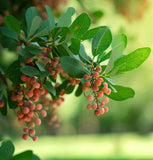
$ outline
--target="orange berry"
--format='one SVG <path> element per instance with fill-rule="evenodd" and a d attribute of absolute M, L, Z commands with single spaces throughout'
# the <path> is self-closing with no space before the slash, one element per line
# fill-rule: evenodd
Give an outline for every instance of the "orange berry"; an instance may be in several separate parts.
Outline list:
<path fill-rule="evenodd" d="M 81 81 L 77 79 L 76 82 L 76 84 L 80 84 Z"/>
<path fill-rule="evenodd" d="M 92 105 L 90 104 L 88 104 L 87 107 L 88 110 L 92 110 Z"/>
<path fill-rule="evenodd" d="M 98 72 L 94 72 L 96 73 L 93 73 L 93 77 L 97 79 L 99 77 L 99 73 Z"/>
<path fill-rule="evenodd" d="M 102 92 L 107 93 L 108 91 L 108 89 L 105 85 L 102 89 Z"/>
<path fill-rule="evenodd" d="M 81 86 L 82 91 L 89 91 L 89 88 L 84 85 Z"/>
<path fill-rule="evenodd" d="M 109 108 L 108 107 L 104 107 L 104 112 L 108 112 L 109 110 Z"/>
<path fill-rule="evenodd" d="M 107 87 L 108 89 L 108 84 L 105 82 L 103 83 L 104 87 Z"/>
<path fill-rule="evenodd" d="M 40 84 L 37 82 L 36 81 L 33 85 L 33 88 L 40 88 Z"/>
<path fill-rule="evenodd" d="M 87 98 L 87 100 L 91 101 L 95 98 L 91 95 L 88 95 Z"/>
<path fill-rule="evenodd" d="M 26 90 L 25 93 L 30 99 L 33 95 L 33 91 L 31 90 Z"/>
<path fill-rule="evenodd" d="M 17 100 L 20 101 L 23 99 L 23 95 L 17 95 Z"/>
<path fill-rule="evenodd" d="M 37 125 L 41 125 L 41 119 L 40 118 L 36 118 L 35 121 L 36 126 Z"/>
<path fill-rule="evenodd" d="M 24 63 L 20 63 L 21 68 L 22 67 L 26 65 Z"/>
<path fill-rule="evenodd" d="M 30 107 L 31 110 L 35 110 L 35 106 L 32 102 L 29 107 Z"/>
<path fill-rule="evenodd" d="M 29 135 L 27 134 L 23 134 L 22 137 L 25 141 L 26 140 L 29 138 Z"/>
<path fill-rule="evenodd" d="M 103 82 L 103 77 L 102 79 L 101 77 L 97 79 L 98 81 Z"/>
<path fill-rule="evenodd" d="M 97 104 L 92 104 L 92 109 L 97 109 Z"/>
<path fill-rule="evenodd" d="M 4 107 L 4 102 L 0 100 L 0 108 Z"/>
<path fill-rule="evenodd" d="M 104 103 L 108 103 L 109 102 L 109 98 L 107 97 L 106 96 L 103 100 Z"/>
<path fill-rule="evenodd" d="M 34 112 L 32 111 L 31 110 L 28 114 L 29 117 L 33 117 L 34 116 Z"/>
<path fill-rule="evenodd" d="M 111 94 L 111 89 L 109 87 L 106 94 L 109 95 Z"/>
<path fill-rule="evenodd" d="M 27 81 L 27 78 L 29 78 L 25 75 L 21 75 L 20 79 L 23 81 Z"/>
<path fill-rule="evenodd" d="M 89 81 L 87 81 L 83 84 L 87 87 L 90 87 L 91 86 L 91 82 Z"/>
<path fill-rule="evenodd" d="M 41 110 L 40 113 L 42 117 L 46 117 L 47 116 L 47 112 L 45 110 Z"/>
<path fill-rule="evenodd" d="M 19 101 L 18 104 L 18 106 L 22 106 L 23 105 L 23 101 Z"/>
<path fill-rule="evenodd" d="M 51 121 L 56 121 L 57 119 L 57 115 L 52 115 L 50 118 Z"/>
<path fill-rule="evenodd" d="M 41 110 L 43 106 L 41 105 L 43 104 L 37 104 L 36 106 L 36 110 Z"/>

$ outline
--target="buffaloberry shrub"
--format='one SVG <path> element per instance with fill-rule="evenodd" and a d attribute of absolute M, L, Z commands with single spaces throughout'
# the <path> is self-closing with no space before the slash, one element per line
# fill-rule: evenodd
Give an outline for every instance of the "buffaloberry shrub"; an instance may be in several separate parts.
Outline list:
<path fill-rule="evenodd" d="M 7 69 L 0 67 L 0 110 L 3 115 L 7 115 L 7 108 L 14 109 L 19 122 L 24 122 L 22 139 L 27 140 L 30 136 L 35 142 L 38 138 L 35 126 L 40 126 L 43 118 L 48 118 L 48 124 L 58 128 L 60 121 L 57 112 L 59 107 L 64 101 L 64 94 L 71 94 L 75 89 L 75 96 L 79 96 L 83 93 L 88 101 L 87 108 L 89 110 L 94 110 L 94 115 L 98 116 L 108 112 L 109 109 L 108 104 L 110 98 L 114 100 L 119 101 L 134 97 L 134 93 L 133 89 L 115 84 L 111 78 L 111 77 L 134 69 L 140 66 L 148 57 L 150 53 L 150 48 L 140 48 L 126 55 L 123 52 L 126 46 L 127 42 L 126 36 L 123 34 L 112 36 L 110 29 L 106 26 L 102 26 L 90 29 L 91 20 L 86 13 L 80 14 L 71 24 L 71 17 L 75 14 L 75 9 L 71 7 L 56 22 L 53 16 L 52 11 L 49 6 L 45 6 L 49 18 L 44 21 L 43 22 L 36 8 L 32 7 L 28 8 L 25 15 L 27 25 L 26 29 L 22 30 L 20 24 L 15 17 L 9 15 L 5 16 L 5 22 L 6 26 L 1 26 L 1 36 L 11 42 L 12 42 L 12 47 L 18 54 L 17 60 L 12 63 Z M 82 42 L 86 40 L 92 40 L 91 51 L 92 49 L 92 57 L 88 55 Z M 4 46 L 9 48 L 9 43 Z"/>

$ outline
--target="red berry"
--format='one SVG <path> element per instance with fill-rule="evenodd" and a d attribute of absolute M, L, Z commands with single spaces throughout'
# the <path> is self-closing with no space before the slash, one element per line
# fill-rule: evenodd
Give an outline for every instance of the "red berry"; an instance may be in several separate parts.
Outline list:
<path fill-rule="evenodd" d="M 105 111 L 104 112 L 104 108 L 101 108 L 99 109 L 100 115 L 103 115 Z"/>
<path fill-rule="evenodd" d="M 31 99 L 35 102 L 37 102 L 39 99 L 40 98 L 36 95 L 34 95 Z"/>
<path fill-rule="evenodd" d="M 23 101 L 19 101 L 18 104 L 18 106 L 22 106 L 23 105 Z"/>
<path fill-rule="evenodd" d="M 108 107 L 104 107 L 104 111 L 107 112 L 109 111 L 109 108 Z"/>
<path fill-rule="evenodd" d="M 107 97 L 106 96 L 103 100 L 104 103 L 108 103 L 109 102 L 109 98 Z"/>
<path fill-rule="evenodd" d="M 92 104 L 92 109 L 97 109 L 97 104 Z"/>
<path fill-rule="evenodd" d="M 63 88 L 60 92 L 60 94 L 62 97 L 65 93 L 65 90 Z"/>
<path fill-rule="evenodd" d="M 11 98 L 12 101 L 17 101 L 17 96 L 16 95 L 12 95 Z"/>
<path fill-rule="evenodd" d="M 22 119 L 24 115 L 22 112 L 18 112 L 17 115 L 18 118 Z"/>
<path fill-rule="evenodd" d="M 38 136 L 34 136 L 32 137 L 33 141 L 36 141 L 38 138 Z"/>
<path fill-rule="evenodd" d="M 96 71 L 93 75 L 93 77 L 97 79 L 99 77 L 99 73 L 97 72 Z"/>
<path fill-rule="evenodd" d="M 31 110 L 28 114 L 29 117 L 33 117 L 34 116 L 34 112 L 32 111 Z"/>
<path fill-rule="evenodd" d="M 99 90 L 98 86 L 94 85 L 93 84 L 92 89 L 95 93 L 96 92 Z"/>
<path fill-rule="evenodd" d="M 109 87 L 106 94 L 109 95 L 111 94 L 111 89 Z"/>
<path fill-rule="evenodd" d="M 105 82 L 104 81 L 103 85 L 108 88 L 108 84 Z"/>
<path fill-rule="evenodd" d="M 97 98 L 99 98 L 103 97 L 103 92 L 102 91 L 98 91 L 97 94 Z"/>
<path fill-rule="evenodd" d="M 17 100 L 20 101 L 23 99 L 23 95 L 17 95 Z"/>
<path fill-rule="evenodd" d="M 89 88 L 84 85 L 81 86 L 82 91 L 89 91 Z"/>
<path fill-rule="evenodd" d="M 90 87 L 91 86 L 91 82 L 89 81 L 87 81 L 83 84 L 87 87 Z"/>
<path fill-rule="evenodd" d="M 100 114 L 99 110 L 95 110 L 94 114 L 95 116 L 99 116 Z"/>
<path fill-rule="evenodd" d="M 29 135 L 27 134 L 23 134 L 22 137 L 25 141 L 26 140 L 29 138 Z"/>
<path fill-rule="evenodd" d="M 98 81 L 103 82 L 103 77 L 102 79 L 101 77 L 97 79 Z"/>
<path fill-rule="evenodd" d="M 102 70 L 101 66 L 97 66 L 96 70 L 95 71 L 100 73 Z"/>
<path fill-rule="evenodd" d="M 89 79 L 89 75 L 85 74 L 83 77 L 84 80 L 88 80 Z"/>
<path fill-rule="evenodd" d="M 25 75 L 21 75 L 20 79 L 23 81 L 27 81 L 27 78 L 29 78 Z"/>
<path fill-rule="evenodd" d="M 24 107 L 22 110 L 22 111 L 24 114 L 28 114 L 30 110 L 28 107 Z"/>
<path fill-rule="evenodd" d="M 33 91 L 34 96 L 35 95 L 39 95 L 40 91 L 38 88 L 35 88 Z"/>
<path fill-rule="evenodd" d="M 35 133 L 35 129 L 30 129 L 29 131 L 30 135 L 34 135 Z"/>
<path fill-rule="evenodd" d="M 97 79 L 94 83 L 95 86 L 101 86 L 101 82 Z"/>
<path fill-rule="evenodd" d="M 88 101 L 92 101 L 94 98 L 92 95 L 88 95 L 87 98 Z"/>
<path fill-rule="evenodd" d="M 29 128 L 28 127 L 24 127 L 24 132 L 27 133 L 29 132 Z"/>
<path fill-rule="evenodd" d="M 30 82 L 32 83 L 36 82 L 36 78 L 35 77 L 31 77 Z"/>
<path fill-rule="evenodd" d="M 31 63 L 32 61 L 33 63 L 33 59 L 29 57 L 27 57 L 25 61 L 26 61 L 27 64 Z"/>
<path fill-rule="evenodd" d="M 101 103 L 101 107 L 102 107 L 106 104 L 102 101 L 99 103 Z"/>
<path fill-rule="evenodd" d="M 0 100 L 0 108 L 4 107 L 4 105 L 3 101 Z"/>

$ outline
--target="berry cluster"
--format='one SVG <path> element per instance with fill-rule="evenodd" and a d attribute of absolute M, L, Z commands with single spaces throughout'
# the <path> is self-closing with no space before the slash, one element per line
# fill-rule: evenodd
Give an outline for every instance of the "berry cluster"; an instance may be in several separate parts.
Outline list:
<path fill-rule="evenodd" d="M 111 93 L 111 89 L 109 87 L 108 89 L 108 84 L 106 82 L 102 82 L 104 81 L 103 78 L 99 77 L 101 76 L 98 74 L 102 72 L 102 68 L 99 66 L 95 69 L 94 69 L 92 74 L 90 75 L 85 74 L 83 78 L 84 78 L 85 81 L 82 86 L 82 91 L 89 93 L 91 89 L 92 93 L 86 96 L 88 101 L 92 101 L 93 102 L 91 105 L 91 103 L 87 105 L 87 109 L 90 110 L 94 109 L 95 110 L 94 115 L 97 116 L 102 115 L 106 112 L 108 112 L 108 107 L 105 106 L 105 104 L 109 102 L 109 98 L 107 97 L 103 98 L 104 94 L 109 95 Z"/>

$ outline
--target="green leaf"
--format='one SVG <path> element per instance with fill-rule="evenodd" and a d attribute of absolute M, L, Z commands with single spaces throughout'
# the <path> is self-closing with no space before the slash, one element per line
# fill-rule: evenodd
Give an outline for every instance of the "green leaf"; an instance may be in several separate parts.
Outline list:
<path fill-rule="evenodd" d="M 40 159 L 37 155 L 33 155 L 32 160 L 40 160 Z"/>
<path fill-rule="evenodd" d="M 15 40 L 18 41 L 18 37 L 16 33 L 11 30 L 7 27 L 5 26 L 1 26 L 0 29 L 3 35 L 10 38 Z"/>
<path fill-rule="evenodd" d="M 74 14 L 75 13 L 75 9 L 73 7 L 69 7 L 66 12 L 66 13 L 63 14 L 59 19 L 57 25 L 57 27 L 66 27 L 70 25 L 71 23 L 71 18 Z"/>
<path fill-rule="evenodd" d="M 65 56 L 61 58 L 61 65 L 62 69 L 66 71 L 69 75 L 69 76 L 78 78 L 82 78 L 84 74 L 88 74 L 90 72 L 82 66 L 80 62 L 73 58 L 68 56 Z"/>
<path fill-rule="evenodd" d="M 73 38 L 72 37 L 71 44 L 69 47 L 69 48 L 73 54 L 78 55 L 79 54 L 80 46 L 80 40 Z"/>
<path fill-rule="evenodd" d="M 134 90 L 128 87 L 124 87 L 119 85 L 113 85 L 114 89 L 115 87 L 116 92 L 111 92 L 111 94 L 106 96 L 108 96 L 108 97 L 114 100 L 119 101 L 125 100 L 131 98 L 133 98 L 135 94 Z"/>
<path fill-rule="evenodd" d="M 95 35 L 95 33 L 96 35 L 99 30 L 99 27 L 96 28 L 94 28 L 89 30 L 80 37 L 81 40 L 84 40 L 93 38 Z"/>
<path fill-rule="evenodd" d="M 46 71 L 44 67 L 45 67 L 45 63 L 41 62 L 35 62 L 40 71 L 43 71 L 41 72 Z"/>
<path fill-rule="evenodd" d="M 51 8 L 49 6 L 45 6 L 47 13 L 49 17 L 48 21 L 49 20 L 50 31 L 51 30 L 54 28 L 55 28 L 55 22 Z"/>
<path fill-rule="evenodd" d="M 32 160 L 33 154 L 31 150 L 27 151 L 26 151 L 16 155 L 9 160 Z"/>
<path fill-rule="evenodd" d="M 73 34 L 73 36 L 76 37 L 82 37 L 82 36 L 86 31 L 87 33 L 88 28 L 90 27 L 91 21 L 89 17 L 86 13 L 83 13 L 77 17 L 72 24 L 69 29 L 71 34 L 72 32 Z"/>
<path fill-rule="evenodd" d="M 111 72 L 110 71 L 110 75 L 116 75 L 132 70 L 139 67 L 148 57 L 150 55 L 151 49 L 146 47 L 147 48 L 140 48 L 127 55 L 123 56 L 119 58 L 114 62 L 114 66 Z"/>
<path fill-rule="evenodd" d="M 8 104 L 10 109 L 14 109 L 17 108 L 17 102 L 16 101 L 12 101 L 11 99 L 11 95 L 12 95 L 10 91 L 8 89 L 7 91 L 7 96 Z"/>
<path fill-rule="evenodd" d="M 30 37 L 36 32 L 39 27 L 41 23 L 41 18 L 39 16 L 35 16 L 32 20 L 32 21 L 30 29 L 28 36 L 29 37 Z"/>
<path fill-rule="evenodd" d="M 0 111 L 5 117 L 7 114 L 7 100 L 5 96 L 3 95 L 1 99 L 3 101 L 4 105 L 1 109 L 0 107 Z"/>
<path fill-rule="evenodd" d="M 3 141 L 1 146 L 0 149 L 0 158 L 4 159 L 5 160 L 9 160 L 13 155 L 15 149 L 14 146 L 11 141 L 7 140 L 9 141 Z"/>
<path fill-rule="evenodd" d="M 106 68 L 105 72 L 108 73 L 113 68 L 114 62 L 114 61 L 122 55 L 125 48 L 127 44 L 127 37 L 123 34 L 119 34 L 121 35 L 114 36 L 112 40 L 112 50 L 111 54 L 110 59 Z"/>
<path fill-rule="evenodd" d="M 13 155 L 15 150 L 14 146 L 11 141 L 7 140 L 8 141 L 3 141 L 0 147 L 0 157 L 1 157 L 5 160 L 9 160 Z"/>
<path fill-rule="evenodd" d="M 33 20 L 35 16 L 39 16 L 39 14 L 36 8 L 35 7 L 32 7 L 28 8 L 25 15 L 26 19 L 27 27 L 27 36 L 29 34 L 32 23 Z"/>
<path fill-rule="evenodd" d="M 21 66 L 20 67 L 20 63 L 18 59 L 17 61 L 13 62 L 8 68 L 6 72 L 5 76 L 9 79 L 15 84 L 19 84 L 23 83 L 20 78 L 22 74 L 20 70 Z"/>
<path fill-rule="evenodd" d="M 5 22 L 9 29 L 17 33 L 18 34 L 20 34 L 20 25 L 16 18 L 15 17 L 11 15 L 7 15 L 6 17 L 5 15 Z"/>
<path fill-rule="evenodd" d="M 72 93 L 75 87 L 76 86 L 73 86 L 69 84 L 68 84 L 66 88 L 65 89 L 65 93 L 68 94 Z"/>
<path fill-rule="evenodd" d="M 55 96 L 56 95 L 56 91 L 54 87 L 53 87 L 51 82 L 47 81 L 46 81 L 44 85 L 44 88 L 49 92 Z"/>
<path fill-rule="evenodd" d="M 50 72 L 48 71 L 40 71 L 40 77 L 43 78 L 48 77 L 50 74 Z"/>
<path fill-rule="evenodd" d="M 83 93 L 81 92 L 83 92 L 81 88 L 81 84 L 80 83 L 75 93 L 75 96 L 78 97 Z"/>
<path fill-rule="evenodd" d="M 109 53 L 99 54 L 98 57 L 97 62 L 100 63 L 110 58 L 110 57 L 112 53 L 112 51 L 107 52 Z"/>
<path fill-rule="evenodd" d="M 92 41 L 92 52 L 93 56 L 97 56 L 95 55 L 101 54 L 110 46 L 112 39 L 111 31 L 110 30 L 107 26 L 104 26 L 100 28 L 98 32 L 94 37 Z"/>
<path fill-rule="evenodd" d="M 30 66 L 22 66 L 24 67 L 20 67 L 22 68 L 20 69 L 22 73 L 30 77 L 37 76 L 39 75 L 39 70 L 34 67 Z"/>

